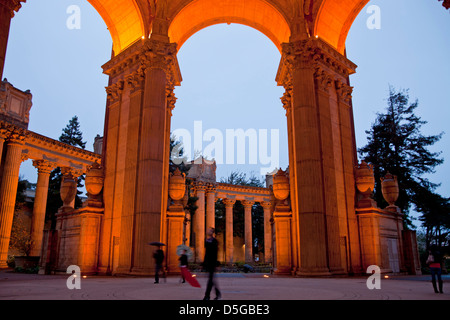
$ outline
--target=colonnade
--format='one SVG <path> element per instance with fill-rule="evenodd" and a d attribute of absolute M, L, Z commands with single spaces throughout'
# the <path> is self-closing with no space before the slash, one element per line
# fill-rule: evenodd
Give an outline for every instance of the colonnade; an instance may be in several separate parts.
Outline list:
<path fill-rule="evenodd" d="M 201 262 L 204 256 L 204 242 L 207 228 L 215 228 L 215 205 L 217 200 L 221 199 L 225 206 L 225 231 L 224 235 L 225 249 L 225 262 L 231 263 L 236 261 L 234 254 L 234 231 L 233 210 L 237 201 L 240 201 L 244 208 L 244 232 L 245 254 L 245 262 L 249 263 L 253 262 L 253 255 L 252 251 L 253 247 L 252 212 L 253 206 L 258 203 L 264 208 L 264 256 L 266 262 L 272 261 L 272 225 L 271 227 L 272 206 L 270 201 L 258 201 L 246 199 L 237 199 L 236 196 L 230 194 L 225 197 L 221 191 L 221 198 L 218 198 L 217 185 L 210 183 L 205 183 L 201 181 L 194 182 L 194 191 L 198 199 L 196 202 L 197 209 L 193 219 L 191 228 L 195 234 L 195 243 L 190 244 L 195 248 L 197 261 Z M 234 187 L 238 189 L 239 185 Z"/>

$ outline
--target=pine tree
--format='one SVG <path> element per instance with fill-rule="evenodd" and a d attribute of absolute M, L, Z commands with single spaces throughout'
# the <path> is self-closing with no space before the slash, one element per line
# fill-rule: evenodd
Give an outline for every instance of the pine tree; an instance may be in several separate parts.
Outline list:
<path fill-rule="evenodd" d="M 359 150 L 361 157 L 374 165 L 374 173 L 376 182 L 374 198 L 381 208 L 386 205 L 382 195 L 380 178 L 389 172 L 397 176 L 400 190 L 400 194 L 396 204 L 407 217 L 406 222 L 407 227 L 412 225 L 408 215 L 412 204 L 416 204 L 416 209 L 421 213 L 420 196 L 422 191 L 433 192 L 439 185 L 428 180 L 424 175 L 434 173 L 434 168 L 444 162 L 440 157 L 441 152 L 432 152 L 428 149 L 441 139 L 442 134 L 426 136 L 421 133 L 421 127 L 428 123 L 413 113 L 419 105 L 417 100 L 410 104 L 408 90 L 401 90 L 397 92 L 394 88 L 390 87 L 387 109 L 385 113 L 379 113 L 371 129 L 366 132 L 368 140 L 367 145 Z"/>
<path fill-rule="evenodd" d="M 79 118 L 75 115 L 69 122 L 69 124 L 62 130 L 63 132 L 59 138 L 59 141 L 67 144 L 85 149 L 86 143 L 87 142 L 83 142 L 82 132 L 80 130 L 80 125 L 78 119 Z"/>

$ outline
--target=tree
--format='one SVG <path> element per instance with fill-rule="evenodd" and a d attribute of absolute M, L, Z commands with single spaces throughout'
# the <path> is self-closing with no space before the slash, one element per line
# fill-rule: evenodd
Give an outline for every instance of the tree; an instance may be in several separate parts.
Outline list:
<path fill-rule="evenodd" d="M 78 119 L 79 118 L 75 115 L 69 122 L 69 124 L 62 130 L 63 132 L 59 138 L 59 141 L 67 144 L 85 149 L 86 143 L 87 142 L 83 142 L 82 132 L 80 130 L 80 125 Z"/>
<path fill-rule="evenodd" d="M 59 208 L 63 205 L 60 195 L 60 191 L 62 179 L 62 176 L 60 168 L 56 168 L 50 173 L 49 188 L 47 201 L 46 218 L 52 220 L 52 229 L 55 225 L 55 221 L 54 217 Z M 82 131 L 81 133 L 78 117 L 75 115 L 69 122 L 67 126 L 63 129 L 58 141 L 80 148 L 85 149 L 86 144 L 83 140 Z M 75 199 L 75 208 L 80 208 L 82 205 L 82 201 L 80 197 L 81 191 L 78 191 Z M 78 179 L 77 184 L 78 189 L 83 187 L 82 182 L 85 178 L 84 175 Z"/>
<path fill-rule="evenodd" d="M 388 105 L 385 113 L 378 113 L 375 121 L 370 130 L 366 131 L 368 141 L 367 145 L 359 150 L 361 156 L 365 161 L 373 164 L 376 183 L 374 198 L 381 207 L 387 205 L 382 195 L 380 178 L 389 172 L 397 176 L 400 190 L 399 198 L 396 204 L 406 216 L 405 227 L 411 227 L 412 224 L 408 214 L 413 204 L 418 212 L 424 213 L 424 208 L 420 205 L 423 200 L 421 193 L 425 192 L 432 193 L 439 185 L 428 180 L 424 175 L 434 173 L 435 167 L 443 163 L 443 159 L 439 158 L 441 152 L 432 152 L 428 149 L 441 139 L 442 134 L 426 136 L 421 133 L 422 125 L 428 124 L 414 113 L 418 106 L 418 100 L 410 104 L 408 90 L 401 90 L 397 92 L 394 88 L 390 86 L 389 91 Z"/>

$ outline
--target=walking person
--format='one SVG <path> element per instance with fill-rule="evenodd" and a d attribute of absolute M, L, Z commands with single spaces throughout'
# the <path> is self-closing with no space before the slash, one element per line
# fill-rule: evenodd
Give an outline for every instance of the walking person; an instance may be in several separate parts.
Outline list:
<path fill-rule="evenodd" d="M 181 255 L 179 259 L 180 263 L 180 268 L 187 268 L 188 266 L 188 257 L 186 253 L 186 250 L 183 250 Z M 186 281 L 186 280 L 184 276 L 183 270 L 181 271 L 182 283 L 185 283 Z"/>
<path fill-rule="evenodd" d="M 155 261 L 155 282 L 153 283 L 158 284 L 159 282 L 159 275 L 160 271 L 162 271 L 164 276 L 163 265 L 164 257 L 164 253 L 160 245 L 157 250 L 155 252 L 153 256 Z"/>
<path fill-rule="evenodd" d="M 207 235 L 208 237 L 205 242 L 205 255 L 203 265 L 208 273 L 208 280 L 207 287 L 205 293 L 204 300 L 210 300 L 210 294 L 212 289 L 214 285 L 216 295 L 215 300 L 221 299 L 221 293 L 216 279 L 215 278 L 215 273 L 218 262 L 217 260 L 218 254 L 218 242 L 214 235 L 215 231 L 214 228 L 208 228 Z"/>
<path fill-rule="evenodd" d="M 443 282 L 441 277 L 442 273 L 442 262 L 443 258 L 442 255 L 438 249 L 435 245 L 434 245 L 430 247 L 429 254 L 428 258 L 426 262 L 430 269 L 431 274 L 432 278 L 432 283 L 435 293 L 443 293 Z M 439 287 L 439 292 L 437 287 L 436 278 L 437 278 L 438 283 Z"/>

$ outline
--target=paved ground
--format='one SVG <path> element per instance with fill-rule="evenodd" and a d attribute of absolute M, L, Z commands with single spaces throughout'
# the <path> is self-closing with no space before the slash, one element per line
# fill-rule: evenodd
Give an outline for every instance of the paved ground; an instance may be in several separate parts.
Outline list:
<path fill-rule="evenodd" d="M 366 285 L 367 278 L 295 278 L 258 274 L 218 274 L 218 280 L 224 300 L 240 300 L 244 301 L 257 300 L 450 300 L 450 277 L 445 275 L 444 294 L 435 294 L 430 283 L 430 276 L 399 276 L 381 280 L 381 290 L 369 290 Z M 4 269 L 0 273 L 0 300 L 184 300 L 193 301 L 202 299 L 207 280 L 205 274 L 198 274 L 197 278 L 203 287 L 199 289 L 186 284 L 181 284 L 178 277 L 171 277 L 159 284 L 154 284 L 153 278 L 114 277 L 91 276 L 81 280 L 81 290 L 69 290 L 66 285 L 68 275 L 56 275 L 52 276 L 19 274 Z"/>

